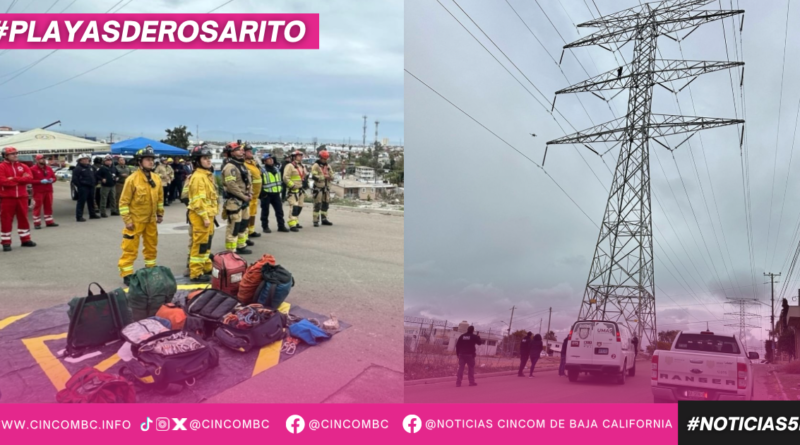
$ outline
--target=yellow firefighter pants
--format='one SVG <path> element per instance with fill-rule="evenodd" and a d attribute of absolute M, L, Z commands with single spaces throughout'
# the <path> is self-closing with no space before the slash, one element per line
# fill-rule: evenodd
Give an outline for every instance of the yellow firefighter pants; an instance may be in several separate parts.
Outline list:
<path fill-rule="evenodd" d="M 209 225 L 209 227 L 205 227 L 203 223 L 203 218 L 192 212 L 189 216 L 190 222 L 190 231 L 191 245 L 189 262 L 190 278 L 196 278 L 205 273 L 211 273 L 212 269 L 212 263 L 209 257 L 214 230 L 214 225 L 213 220 Z"/>
<path fill-rule="evenodd" d="M 248 235 L 255 232 L 255 228 L 256 218 L 258 210 L 259 199 L 257 198 L 258 194 L 254 194 L 254 198 L 250 202 L 248 213 L 249 211 L 248 229 L 247 231 Z"/>
<path fill-rule="evenodd" d="M 249 219 L 249 209 L 247 207 L 235 213 L 227 212 L 228 218 L 228 224 L 226 228 L 226 240 L 225 244 L 226 250 L 233 251 L 237 248 L 244 248 L 248 239 L 247 226 Z"/>
<path fill-rule="evenodd" d="M 313 193 L 314 199 L 314 205 L 312 218 L 314 222 L 318 222 L 321 216 L 322 220 L 327 220 L 327 213 L 329 206 L 330 198 L 328 189 L 319 188 L 315 188 Z"/>
<path fill-rule="evenodd" d="M 287 193 L 287 202 L 291 208 L 291 212 L 288 221 L 289 228 L 297 226 L 299 222 L 298 219 L 303 207 L 304 198 L 305 194 L 304 190 L 300 189 L 295 191 L 291 190 Z"/>
<path fill-rule="evenodd" d="M 134 223 L 134 230 L 129 230 L 123 227 L 123 238 L 121 246 L 122 252 L 118 265 L 121 277 L 125 277 L 134 273 L 134 263 L 138 256 L 140 237 L 144 246 L 143 253 L 146 268 L 156 267 L 158 234 L 157 223 L 154 221 L 149 223 Z"/>

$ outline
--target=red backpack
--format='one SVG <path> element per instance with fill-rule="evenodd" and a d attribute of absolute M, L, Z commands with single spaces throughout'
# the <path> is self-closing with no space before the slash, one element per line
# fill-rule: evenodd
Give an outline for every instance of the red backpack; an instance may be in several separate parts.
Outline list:
<path fill-rule="evenodd" d="M 214 254 L 212 262 L 212 288 L 219 290 L 231 295 L 237 295 L 240 284 L 247 269 L 247 262 L 236 253 L 227 251 L 222 253 Z"/>
<path fill-rule="evenodd" d="M 102 372 L 92 367 L 84 367 L 69 379 L 64 389 L 57 393 L 56 398 L 58 403 L 136 403 L 136 398 L 133 383 L 118 375 L 114 375 Z"/>

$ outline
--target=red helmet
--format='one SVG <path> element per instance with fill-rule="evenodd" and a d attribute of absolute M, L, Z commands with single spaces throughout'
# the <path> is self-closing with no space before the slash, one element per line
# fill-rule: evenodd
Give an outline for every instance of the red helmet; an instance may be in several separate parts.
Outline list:
<path fill-rule="evenodd" d="M 37 154 L 35 157 L 35 161 L 38 161 L 45 158 L 45 156 L 41 154 Z"/>
<path fill-rule="evenodd" d="M 235 150 L 239 148 L 239 144 L 236 142 L 228 142 L 230 143 L 226 144 L 223 150 L 223 154 L 229 155 Z"/>
<path fill-rule="evenodd" d="M 329 159 L 330 155 L 328 151 L 324 150 L 322 150 L 319 154 L 319 156 L 320 158 L 325 160 Z"/>
<path fill-rule="evenodd" d="M 14 154 L 18 154 L 18 150 L 16 148 L 12 147 L 6 147 L 2 149 L 2 156 L 4 157 L 8 155 Z"/>
<path fill-rule="evenodd" d="M 297 150 L 292 153 L 292 157 L 294 157 L 298 155 L 303 156 L 304 154 L 304 153 L 298 150 Z"/>

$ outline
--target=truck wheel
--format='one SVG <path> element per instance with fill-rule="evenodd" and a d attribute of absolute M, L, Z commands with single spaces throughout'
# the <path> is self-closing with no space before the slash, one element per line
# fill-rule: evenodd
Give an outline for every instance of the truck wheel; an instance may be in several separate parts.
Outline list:
<path fill-rule="evenodd" d="M 635 360 L 634 362 L 634 366 L 628 370 L 628 376 L 631 377 L 635 376 L 635 370 L 636 372 L 635 364 Z"/>
<path fill-rule="evenodd" d="M 574 370 L 569 370 L 568 373 L 568 378 L 570 382 L 575 382 L 578 380 L 579 372 Z"/>
<path fill-rule="evenodd" d="M 627 361 L 625 361 L 623 365 L 623 368 L 617 378 L 617 383 L 621 385 L 624 385 L 626 381 L 627 371 Z"/>

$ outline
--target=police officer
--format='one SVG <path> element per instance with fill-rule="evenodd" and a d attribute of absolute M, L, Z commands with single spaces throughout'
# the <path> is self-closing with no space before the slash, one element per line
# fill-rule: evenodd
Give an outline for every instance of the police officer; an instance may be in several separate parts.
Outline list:
<path fill-rule="evenodd" d="M 304 189 L 307 185 L 307 176 L 305 168 L 302 164 L 303 153 L 299 151 L 295 151 L 292 155 L 292 162 L 286 166 L 284 171 L 283 180 L 287 188 L 287 200 L 292 210 L 291 216 L 289 218 L 288 224 L 292 232 L 298 232 L 302 227 L 299 223 L 298 218 L 303 208 L 303 204 L 305 193 Z"/>
<path fill-rule="evenodd" d="M 279 169 L 275 165 L 275 158 L 268 153 L 263 156 L 263 160 L 262 192 L 260 196 L 261 206 L 261 221 L 263 233 L 271 233 L 268 224 L 268 219 L 270 211 L 270 205 L 273 208 L 278 226 L 278 232 L 289 232 L 285 225 L 281 197 L 281 192 L 283 188 L 282 178 Z"/>
<path fill-rule="evenodd" d="M 466 333 L 461 335 L 456 342 L 456 352 L 459 362 L 456 385 L 457 387 L 461 386 L 462 379 L 465 365 L 468 366 L 468 372 L 469 386 L 477 386 L 474 380 L 474 372 L 476 351 L 475 346 L 483 344 L 483 341 L 478 334 L 474 334 L 474 326 L 469 326 Z"/>
<path fill-rule="evenodd" d="M 248 239 L 253 238 L 257 238 L 262 235 L 255 231 L 256 216 L 258 211 L 259 198 L 262 188 L 262 175 L 261 168 L 254 156 L 253 148 L 249 143 L 245 143 L 244 148 L 245 160 L 244 164 L 250 174 L 251 180 L 251 194 L 254 199 L 251 199 L 248 210 L 249 214 L 248 225 Z"/>
<path fill-rule="evenodd" d="M 530 357 L 532 338 L 532 332 L 527 332 L 526 336 L 521 340 L 520 347 L 520 365 L 518 373 L 518 377 L 524 377 L 523 372 L 528 361 Z"/>
<path fill-rule="evenodd" d="M 243 148 L 236 142 L 229 142 L 222 151 L 226 157 L 226 162 L 222 170 L 223 186 L 225 191 L 222 218 L 229 220 L 226 229 L 226 240 L 225 245 L 227 250 L 241 254 L 251 254 L 251 250 L 247 249 L 248 244 L 247 225 L 249 221 L 249 206 L 252 196 L 250 173 L 244 165 L 244 155 Z"/>
<path fill-rule="evenodd" d="M 96 180 L 95 174 L 90 165 L 90 155 L 85 154 L 78 157 L 78 163 L 72 173 L 71 183 L 76 189 L 78 197 L 76 208 L 76 221 L 81 222 L 87 221 L 83 217 L 83 210 L 85 205 L 88 205 L 89 215 L 89 219 L 100 219 L 96 214 L 94 195 Z"/>
<path fill-rule="evenodd" d="M 210 259 L 210 252 L 218 209 L 217 188 L 213 175 L 212 154 L 211 150 L 205 146 L 196 146 L 191 152 L 191 159 L 196 171 L 190 176 L 188 183 L 188 215 L 191 228 L 190 232 L 191 244 L 189 262 L 190 277 L 192 282 L 198 283 L 209 282 L 212 269 L 212 263 Z"/>
<path fill-rule="evenodd" d="M 104 159 L 103 165 L 99 169 L 97 176 L 99 179 L 101 190 L 100 204 L 99 208 L 101 217 L 107 218 L 106 207 L 110 207 L 110 213 L 115 216 L 119 215 L 117 201 L 115 195 L 115 189 L 117 180 L 116 171 L 113 165 L 113 158 L 108 154 Z"/>
<path fill-rule="evenodd" d="M 121 248 L 122 254 L 118 263 L 120 274 L 125 284 L 129 285 L 138 251 L 141 237 L 144 247 L 143 252 L 146 268 L 151 268 L 157 266 L 157 246 L 158 236 L 157 225 L 162 222 L 164 213 L 163 190 L 161 179 L 154 171 L 155 153 L 152 147 L 148 146 L 137 152 L 133 161 L 138 164 L 139 169 L 129 177 L 124 186 L 120 200 L 119 212 L 125 224 Z"/>
<path fill-rule="evenodd" d="M 327 218 L 327 212 L 329 207 L 330 195 L 330 190 L 329 186 L 332 181 L 332 173 L 328 164 L 328 160 L 330 156 L 328 151 L 324 150 L 319 153 L 319 158 L 314 164 L 311 169 L 311 175 L 314 181 L 313 197 L 314 199 L 313 222 L 314 227 L 319 227 L 319 220 L 321 215 L 322 225 L 329 226 L 333 225 Z"/>

